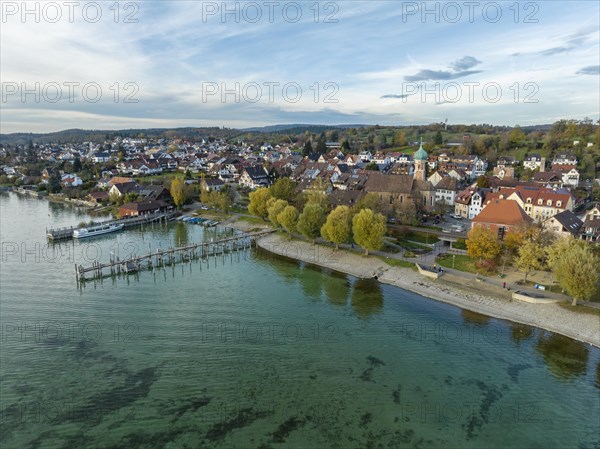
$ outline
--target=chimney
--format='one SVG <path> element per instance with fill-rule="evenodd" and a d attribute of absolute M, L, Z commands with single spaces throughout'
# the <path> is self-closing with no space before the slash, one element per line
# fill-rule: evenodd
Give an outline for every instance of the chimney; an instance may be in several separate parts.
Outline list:
<path fill-rule="evenodd" d="M 545 172 L 545 165 L 546 159 L 545 157 L 541 157 L 540 166 L 540 172 Z"/>

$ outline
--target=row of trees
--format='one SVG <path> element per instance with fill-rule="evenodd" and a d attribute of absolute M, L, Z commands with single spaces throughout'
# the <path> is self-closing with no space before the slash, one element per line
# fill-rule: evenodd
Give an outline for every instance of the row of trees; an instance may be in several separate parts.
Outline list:
<path fill-rule="evenodd" d="M 567 292 L 573 299 L 573 305 L 577 305 L 577 300 L 585 300 L 591 298 L 598 287 L 598 282 L 600 278 L 600 260 L 591 245 L 584 241 L 569 237 L 554 239 L 551 233 L 545 230 L 540 225 L 531 225 L 510 232 L 502 243 L 498 240 L 497 235 L 493 230 L 477 227 L 473 228 L 469 233 L 466 243 L 468 256 L 477 260 L 477 267 L 483 270 L 493 271 L 499 260 L 503 265 L 512 264 L 523 273 L 525 282 L 530 273 L 535 270 L 549 270 L 563 290 Z"/>
<path fill-rule="evenodd" d="M 377 250 L 382 247 L 386 230 L 386 220 L 383 215 L 365 207 L 357 207 L 339 206 L 328 213 L 328 204 L 326 194 L 316 190 L 306 193 L 306 201 L 301 212 L 286 200 L 273 196 L 271 191 L 266 188 L 261 188 L 249 194 L 250 202 L 248 208 L 250 213 L 270 222 L 276 227 L 284 229 L 290 236 L 295 230 L 314 243 L 319 236 L 335 245 L 336 249 L 342 244 L 353 241 L 365 249 L 365 255 L 371 250 Z"/>

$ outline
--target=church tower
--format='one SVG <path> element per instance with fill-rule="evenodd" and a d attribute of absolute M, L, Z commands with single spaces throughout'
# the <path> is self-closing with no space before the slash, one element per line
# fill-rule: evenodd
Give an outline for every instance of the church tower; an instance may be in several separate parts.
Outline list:
<path fill-rule="evenodd" d="M 427 176 L 427 161 L 428 153 L 423 149 L 422 142 L 422 137 L 420 145 L 418 151 L 414 155 L 414 163 L 415 167 L 414 172 L 414 179 L 418 180 L 425 181 Z"/>

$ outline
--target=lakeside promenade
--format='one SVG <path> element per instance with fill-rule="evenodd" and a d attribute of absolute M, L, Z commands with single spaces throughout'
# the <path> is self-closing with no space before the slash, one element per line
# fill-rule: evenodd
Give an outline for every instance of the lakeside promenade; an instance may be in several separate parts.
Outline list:
<path fill-rule="evenodd" d="M 464 273 L 458 274 L 452 270 L 437 280 L 433 280 L 421 275 L 412 269 L 390 265 L 376 255 L 364 256 L 342 249 L 335 251 L 332 247 L 316 245 L 300 240 L 290 240 L 280 235 L 272 234 L 256 240 L 258 247 L 276 254 L 334 270 L 361 278 L 372 278 L 376 276 L 380 282 L 396 286 L 424 296 L 482 314 L 544 329 L 600 347 L 600 319 L 598 315 L 572 311 L 557 304 L 535 304 L 512 300 L 512 293 L 496 285 L 477 281 L 474 276 Z"/>

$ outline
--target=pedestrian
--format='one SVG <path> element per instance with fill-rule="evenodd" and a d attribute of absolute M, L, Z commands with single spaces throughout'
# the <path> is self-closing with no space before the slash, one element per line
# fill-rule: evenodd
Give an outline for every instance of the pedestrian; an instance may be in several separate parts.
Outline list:
<path fill-rule="evenodd" d="M 503 282 L 503 288 L 506 288 L 506 282 Z"/>
<path fill-rule="evenodd" d="M 434 263 L 434 270 L 437 270 L 437 265 L 438 264 Z"/>

